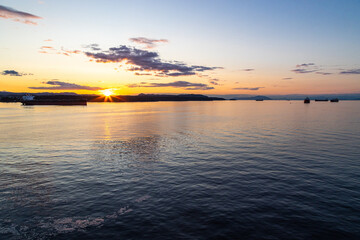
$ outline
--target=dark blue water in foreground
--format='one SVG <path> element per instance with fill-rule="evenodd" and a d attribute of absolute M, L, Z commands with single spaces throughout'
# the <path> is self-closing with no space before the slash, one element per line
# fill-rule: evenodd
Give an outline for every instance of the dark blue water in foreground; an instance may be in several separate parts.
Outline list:
<path fill-rule="evenodd" d="M 46 106 L 24 107 L 19 104 L 0 104 L 0 239 L 360 239 L 360 102 L 345 101 L 338 103 L 313 103 L 306 105 L 299 101 L 227 101 L 223 102 L 111 103 L 93 103 L 86 107 L 72 106 Z"/>

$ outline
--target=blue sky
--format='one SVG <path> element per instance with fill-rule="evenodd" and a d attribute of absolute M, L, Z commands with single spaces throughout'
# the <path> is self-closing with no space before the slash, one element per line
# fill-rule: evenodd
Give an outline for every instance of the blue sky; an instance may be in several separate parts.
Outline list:
<path fill-rule="evenodd" d="M 264 1 L 124 1 L 51 1 L 9 0 L 0 1 L 0 5 L 38 16 L 43 19 L 36 19 L 37 25 L 29 25 L 0 17 L 0 31 L 5 35 L 0 40 L 0 72 L 7 70 L 31 73 L 22 77 L 0 75 L 0 90 L 23 91 L 31 87 L 39 87 L 54 79 L 64 82 L 114 89 L 120 93 L 161 92 L 182 92 L 212 94 L 275 93 L 347 93 L 360 91 L 360 76 L 356 70 L 360 69 L 360 1 Z M 180 61 L 188 65 L 195 65 L 224 68 L 205 73 L 201 72 L 191 75 L 172 77 L 137 76 L 119 66 L 119 62 L 107 64 L 91 63 L 86 56 L 65 56 L 39 53 L 40 47 L 50 45 L 56 49 L 77 50 L 84 51 L 83 46 L 94 43 L 98 44 L 104 50 L 122 45 L 144 49 L 144 47 L 128 40 L 137 37 L 143 37 L 151 39 L 167 39 L 169 43 L 159 43 L 156 48 L 147 51 L 157 52 L 163 61 Z M 170 83 L 179 81 L 207 84 L 208 88 L 194 90 L 177 87 L 148 87 L 154 83 Z M 294 72 L 298 65 L 311 63 L 315 65 L 306 67 L 306 71 Z M 217 79 L 217 86 L 210 83 L 211 79 Z M 351 70 L 350 74 L 339 74 Z M 50 38 L 52 42 L 43 42 Z M 209 76 L 203 78 L 200 74 Z"/>

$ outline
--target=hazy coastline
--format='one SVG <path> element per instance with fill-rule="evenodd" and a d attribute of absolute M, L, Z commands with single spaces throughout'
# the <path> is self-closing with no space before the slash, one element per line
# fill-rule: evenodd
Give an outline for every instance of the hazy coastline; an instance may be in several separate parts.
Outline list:
<path fill-rule="evenodd" d="M 103 95 L 91 94 L 77 94 L 72 92 L 56 93 L 18 93 L 2 91 L 0 94 L 0 102 L 20 102 L 22 97 L 29 94 L 35 96 L 36 99 L 85 99 L 89 102 L 146 102 L 169 101 L 199 101 L 232 100 L 255 100 L 259 99 L 266 100 L 303 100 L 308 96 L 311 100 L 320 99 L 328 99 L 337 98 L 340 100 L 360 100 L 360 93 L 340 94 L 311 94 L 307 95 L 303 94 L 277 95 L 246 95 L 242 94 L 222 95 L 209 95 L 209 96 L 201 94 L 150 94 L 128 95 L 116 95 L 108 97 Z"/>

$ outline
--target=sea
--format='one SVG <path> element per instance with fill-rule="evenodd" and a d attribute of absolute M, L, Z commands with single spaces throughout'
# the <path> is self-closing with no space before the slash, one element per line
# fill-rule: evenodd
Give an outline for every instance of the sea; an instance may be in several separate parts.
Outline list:
<path fill-rule="evenodd" d="M 0 103 L 0 240 L 39 239 L 224 239 L 360 239 L 360 101 L 316 102 L 305 104 L 301 101 L 211 101 L 204 102 L 89 103 L 85 106 L 23 106 L 19 103 Z"/>

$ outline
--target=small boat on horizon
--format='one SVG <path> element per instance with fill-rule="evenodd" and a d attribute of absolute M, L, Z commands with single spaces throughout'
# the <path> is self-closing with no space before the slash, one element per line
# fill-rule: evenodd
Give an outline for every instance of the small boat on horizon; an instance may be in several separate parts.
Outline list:
<path fill-rule="evenodd" d="M 330 102 L 339 102 L 339 99 L 337 98 L 333 98 L 335 99 L 331 99 Z"/>
<path fill-rule="evenodd" d="M 22 105 L 32 106 L 35 105 L 61 105 L 66 106 L 77 105 L 81 105 L 86 106 L 87 104 L 87 100 L 79 99 L 43 99 L 37 100 L 36 101 L 35 96 L 30 95 L 26 95 L 22 97 Z"/>
<path fill-rule="evenodd" d="M 304 100 L 304 104 L 305 102 L 306 104 L 310 103 L 310 98 L 306 97 Z"/>

